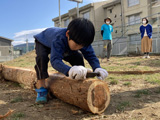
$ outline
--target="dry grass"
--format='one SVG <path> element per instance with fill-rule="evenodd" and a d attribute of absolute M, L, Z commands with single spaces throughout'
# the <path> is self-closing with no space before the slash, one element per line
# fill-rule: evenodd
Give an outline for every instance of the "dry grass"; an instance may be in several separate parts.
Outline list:
<path fill-rule="evenodd" d="M 101 67 L 107 70 L 108 71 L 126 71 L 143 70 L 143 71 L 150 70 L 160 70 L 160 56 L 151 56 L 151 58 L 149 59 L 142 59 L 142 57 L 123 57 L 119 56 L 121 57 L 112 57 L 110 62 L 106 62 L 103 60 L 104 62 L 101 63 Z M 108 81 L 112 84 L 116 84 L 120 83 L 117 81 L 124 81 L 126 82 L 127 80 L 131 81 L 136 79 L 143 80 L 144 80 L 153 84 L 160 84 L 160 79 L 159 81 L 160 75 L 160 74 L 142 75 L 116 75 L 110 74 L 106 81 Z M 2 64 L 11 66 L 22 67 L 32 69 L 34 69 L 35 61 L 35 51 L 32 51 L 22 56 L 11 61 L 5 62 Z M 55 71 L 52 67 L 49 61 L 48 67 L 48 71 L 51 72 Z M 88 62 L 86 60 L 85 63 L 86 67 L 91 68 Z M 65 61 L 65 63 L 69 65 L 69 63 L 66 63 Z M 128 85 L 126 83 L 122 83 L 124 84 Z M 101 61 L 100 57 L 99 60 Z M 129 84 L 131 84 L 130 82 Z"/>

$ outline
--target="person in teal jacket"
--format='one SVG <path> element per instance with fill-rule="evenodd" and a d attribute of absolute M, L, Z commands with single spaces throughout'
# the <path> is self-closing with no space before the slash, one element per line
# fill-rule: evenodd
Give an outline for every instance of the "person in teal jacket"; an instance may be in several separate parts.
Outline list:
<path fill-rule="evenodd" d="M 106 51 L 107 53 L 107 61 L 111 60 L 110 59 L 112 47 L 112 35 L 113 29 L 112 25 L 110 25 L 112 21 L 108 16 L 106 19 L 104 19 L 105 24 L 102 25 L 101 30 L 101 34 L 103 38 L 103 48 L 102 59 L 106 58 L 105 57 Z"/>

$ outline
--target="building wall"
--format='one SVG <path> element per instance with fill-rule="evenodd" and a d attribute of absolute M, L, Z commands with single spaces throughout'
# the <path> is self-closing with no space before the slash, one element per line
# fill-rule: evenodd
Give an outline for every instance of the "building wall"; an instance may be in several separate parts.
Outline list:
<path fill-rule="evenodd" d="M 96 3 L 92 3 L 94 4 L 94 8 L 93 15 L 92 14 L 95 26 L 95 30 L 98 31 L 102 30 L 101 29 L 101 27 L 104 23 L 105 12 L 103 8 L 103 5 L 107 3 L 108 2 L 100 2 Z"/>
<path fill-rule="evenodd" d="M 122 34 L 122 23 L 121 8 L 121 3 L 116 3 L 118 4 L 112 4 L 111 6 L 104 8 L 105 13 L 105 17 L 103 18 L 110 17 L 112 19 L 112 23 L 111 24 L 114 28 L 114 32 L 112 34 L 113 38 L 120 37 Z"/>
<path fill-rule="evenodd" d="M 100 30 L 100 28 L 103 23 L 104 16 L 104 12 L 103 5 L 107 2 L 105 1 L 106 2 L 101 2 L 91 3 L 91 5 L 89 4 L 88 6 L 90 5 L 90 7 L 87 7 L 87 4 L 86 6 L 86 10 L 84 5 L 84 8 L 80 7 L 82 8 L 79 8 L 79 16 L 82 17 L 83 17 L 83 14 L 87 12 L 89 12 L 90 16 L 89 20 L 90 19 L 91 20 L 95 27 L 95 30 Z M 67 12 L 69 13 L 65 13 L 67 14 L 61 16 L 61 21 L 62 19 L 61 26 L 62 27 L 64 27 L 64 20 L 69 19 L 71 21 L 75 18 L 77 17 L 77 9 L 75 8 L 72 9 Z M 59 21 L 57 18 L 54 22 L 54 26 L 58 27 L 57 24 Z"/>
<path fill-rule="evenodd" d="M 158 29 L 157 25 L 160 25 L 160 4 L 156 4 L 159 3 L 155 0 L 139 0 L 138 4 L 132 6 L 128 6 L 128 0 L 107 0 L 109 1 L 102 2 L 92 3 L 89 5 L 83 6 L 80 10 L 80 17 L 84 17 L 83 16 L 84 13 L 89 12 L 90 16 L 90 18 L 89 18 L 93 23 L 95 27 L 96 32 L 95 39 L 94 43 L 92 44 L 95 50 L 96 54 L 96 55 L 100 55 L 102 50 L 103 45 L 102 44 L 102 38 L 100 33 L 101 29 L 101 27 L 104 23 L 104 18 L 109 17 L 112 19 L 112 23 L 114 30 L 112 34 L 113 38 L 113 43 L 116 42 L 116 43 L 113 48 L 113 53 L 114 55 L 118 55 L 125 54 L 129 52 L 136 52 L 139 50 L 136 48 L 140 48 L 140 39 L 141 41 L 140 35 L 139 28 L 141 24 L 141 19 L 144 17 L 148 17 L 150 25 L 151 24 L 152 25 L 155 36 L 155 38 L 153 34 L 153 44 L 158 43 L 158 39 L 157 37 L 158 31 L 160 34 L 160 26 Z M 69 10 L 68 16 L 62 17 L 62 21 L 69 17 L 70 21 L 76 17 L 76 9 L 71 9 L 73 10 Z M 129 23 L 129 17 L 131 21 L 131 16 L 135 16 L 136 21 L 139 21 L 135 24 L 133 24 Z M 131 0 L 131 3 L 135 1 Z M 156 52 L 160 50 L 156 49 Z M 138 13 L 140 15 L 137 17 Z M 119 40 L 118 41 L 118 42 L 115 41 Z M 91 7 L 86 7 L 89 6 Z M 155 14 L 158 13 L 159 13 L 159 14 Z"/>
<path fill-rule="evenodd" d="M 11 42 L 13 41 L 0 37 L 0 56 L 8 56 L 12 54 L 11 52 L 12 52 Z"/>
<path fill-rule="evenodd" d="M 6 39 L 0 37 L 0 46 L 11 46 L 11 41 L 10 40 L 6 40 Z"/>
<path fill-rule="evenodd" d="M 124 20 L 125 26 L 129 25 L 129 17 L 134 15 L 138 15 L 138 13 L 140 17 L 140 21 L 141 23 L 141 18 L 146 17 L 144 16 L 148 16 L 148 0 L 139 0 L 139 4 L 132 6 L 128 6 L 128 0 L 124 0 L 123 3 L 123 5 L 122 5 L 124 8 Z M 139 29 L 134 29 L 134 31 L 129 30 L 128 33 L 129 34 L 133 34 L 139 32 Z M 135 25 L 135 28 L 139 27 Z"/>

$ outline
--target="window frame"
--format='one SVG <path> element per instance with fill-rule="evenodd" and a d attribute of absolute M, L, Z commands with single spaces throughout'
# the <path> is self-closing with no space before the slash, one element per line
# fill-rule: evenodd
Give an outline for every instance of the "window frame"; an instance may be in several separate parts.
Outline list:
<path fill-rule="evenodd" d="M 69 19 L 65 19 L 64 22 L 64 27 L 67 27 L 69 25 L 70 19 L 68 18 Z"/>
<path fill-rule="evenodd" d="M 83 13 L 83 18 L 85 18 L 89 20 L 90 20 L 90 15 L 90 11 L 85 12 Z M 84 16 L 86 14 L 88 14 L 89 16 L 89 18 L 88 18 Z"/>
<path fill-rule="evenodd" d="M 135 14 L 128 16 L 128 25 L 132 25 L 139 24 L 141 21 L 140 13 L 136 14 Z M 131 16 L 132 18 L 133 16 L 132 20 L 133 19 L 131 22 Z"/>
<path fill-rule="evenodd" d="M 140 4 L 140 0 L 127 0 L 127 3 L 128 3 L 128 7 L 131 7 Z M 130 3 L 130 1 L 133 1 Z M 134 1 L 134 2 L 133 2 Z M 132 4 L 131 4 L 132 3 Z"/>

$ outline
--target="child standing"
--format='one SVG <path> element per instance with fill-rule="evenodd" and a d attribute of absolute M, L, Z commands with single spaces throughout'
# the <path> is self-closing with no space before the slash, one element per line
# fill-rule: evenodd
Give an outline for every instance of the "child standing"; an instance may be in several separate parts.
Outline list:
<path fill-rule="evenodd" d="M 67 28 L 49 28 L 34 36 L 36 45 L 36 63 L 35 68 L 37 75 L 37 77 L 38 81 L 36 85 L 37 89 L 36 90 L 37 94 L 36 103 L 46 103 L 47 101 L 47 91 L 45 83 L 45 79 L 49 77 L 48 72 L 47 73 L 49 59 L 48 55 L 50 54 L 50 61 L 53 68 L 69 77 L 73 79 L 84 79 L 86 78 L 87 70 L 84 66 L 84 62 L 83 57 L 88 61 L 92 68 L 94 72 L 96 72 L 100 73 L 100 75 L 99 79 L 104 79 L 108 76 L 108 72 L 104 69 L 101 68 L 100 65 L 99 61 L 96 56 L 92 47 L 91 44 L 93 41 L 95 33 L 95 30 L 93 25 L 89 20 L 82 18 L 78 18 L 71 21 Z M 64 60 L 70 63 L 72 67 L 69 66 L 65 64 L 62 60 Z"/>

